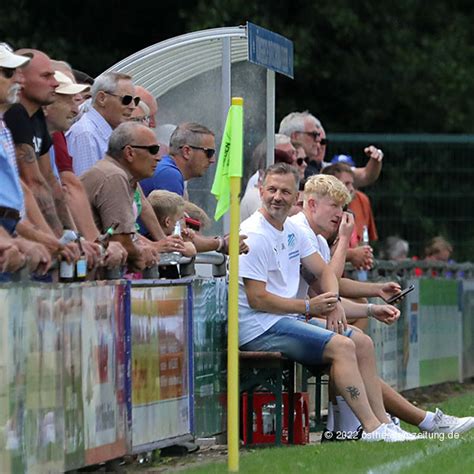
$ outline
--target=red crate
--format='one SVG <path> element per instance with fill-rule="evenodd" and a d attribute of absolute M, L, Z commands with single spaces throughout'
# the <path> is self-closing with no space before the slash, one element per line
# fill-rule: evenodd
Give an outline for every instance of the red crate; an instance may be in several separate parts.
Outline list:
<path fill-rule="evenodd" d="M 276 416 L 275 409 L 271 409 L 275 404 L 275 395 L 267 392 L 255 392 L 253 395 L 253 435 L 252 444 L 275 444 L 275 430 Z M 293 434 L 294 444 L 305 444 L 309 443 L 309 424 L 308 401 L 308 392 L 294 393 L 294 436 Z M 283 392 L 282 443 L 288 443 L 288 419 L 286 407 L 288 403 L 288 392 Z M 247 393 L 242 393 L 242 437 L 244 445 L 248 444 L 247 426 L 246 422 L 247 418 Z"/>

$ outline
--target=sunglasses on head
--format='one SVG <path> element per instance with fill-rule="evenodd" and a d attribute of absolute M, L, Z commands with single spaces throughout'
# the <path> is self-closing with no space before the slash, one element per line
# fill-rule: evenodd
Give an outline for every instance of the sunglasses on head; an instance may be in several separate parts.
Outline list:
<path fill-rule="evenodd" d="M 130 146 L 132 148 L 140 149 L 144 149 L 148 151 L 150 154 L 154 155 L 158 154 L 159 150 L 160 150 L 160 146 L 159 144 L 149 145 L 135 145 L 129 144 L 122 147 L 123 150 L 126 146 Z"/>
<path fill-rule="evenodd" d="M 206 155 L 208 159 L 210 159 L 214 156 L 215 152 L 215 149 L 202 147 L 190 145 L 188 145 L 190 148 L 203 151 Z"/>
<path fill-rule="evenodd" d="M 0 67 L 0 71 L 1 71 L 5 78 L 10 79 L 15 75 L 16 69 L 14 68 L 10 68 Z"/>
<path fill-rule="evenodd" d="M 130 95 L 125 95 L 123 96 L 105 91 L 103 91 L 107 94 L 116 97 L 120 98 L 121 100 L 122 105 L 126 106 L 130 104 L 133 101 L 136 107 L 138 105 L 140 101 L 140 97 L 136 96 L 134 97 Z"/>

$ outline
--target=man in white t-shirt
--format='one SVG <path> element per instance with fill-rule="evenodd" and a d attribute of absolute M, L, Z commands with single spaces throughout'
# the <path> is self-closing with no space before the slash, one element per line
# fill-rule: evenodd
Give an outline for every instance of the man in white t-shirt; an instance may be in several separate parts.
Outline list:
<path fill-rule="evenodd" d="M 324 261 L 331 267 L 338 278 L 342 277 L 346 255 L 353 226 L 353 217 L 348 213 L 343 213 L 343 207 L 351 198 L 344 184 L 332 175 L 316 175 L 309 178 L 305 185 L 303 211 L 288 220 L 297 225 L 309 241 L 311 241 Z M 445 433 L 462 433 L 474 428 L 474 417 L 459 418 L 447 415 L 437 408 L 435 412 L 426 411 L 414 406 L 380 378 L 384 405 L 390 414 L 408 423 L 419 427 L 421 431 Z M 348 288 L 353 287 L 359 296 L 387 298 L 400 291 L 399 285 L 391 282 L 377 283 L 359 282 L 343 278 L 340 281 L 340 294 L 345 296 Z M 369 315 L 386 324 L 386 316 L 391 305 L 377 305 L 353 303 L 343 299 L 343 305 L 348 317 L 360 318 Z M 351 414 L 346 411 L 344 401 L 339 396 L 334 410 L 339 412 L 339 425 L 330 426 L 330 414 L 328 414 L 328 431 L 350 431 L 359 424 L 357 419 L 351 426 Z M 298 293 L 303 298 L 308 295 L 309 285 L 302 277 Z M 332 238 L 338 231 L 338 242 L 332 256 L 326 239 Z M 357 347 L 359 338 L 352 337 Z M 333 405 L 330 401 L 329 412 L 333 411 Z M 344 425 L 345 412 L 348 425 Z"/>
<path fill-rule="evenodd" d="M 312 244 L 295 224 L 287 219 L 291 207 L 296 203 L 299 181 L 297 171 L 285 163 L 278 163 L 266 169 L 260 190 L 262 207 L 241 224 L 241 232 L 248 236 L 249 253 L 240 257 L 239 272 L 239 334 L 241 350 L 282 352 L 287 357 L 309 367 L 322 364 L 331 364 L 331 375 L 337 389 L 360 420 L 363 427 L 362 439 L 368 440 L 402 441 L 414 439 L 412 435 L 395 428 L 386 414 L 376 372 L 373 345 L 363 348 L 364 357 L 357 357 L 355 345 L 350 338 L 343 336 L 347 328 L 344 312 L 338 298 L 338 281 L 332 270 L 323 261 Z M 312 298 L 297 298 L 300 263 L 318 279 L 322 294 Z M 326 329 L 322 328 L 313 316 L 322 315 L 326 318 Z"/>

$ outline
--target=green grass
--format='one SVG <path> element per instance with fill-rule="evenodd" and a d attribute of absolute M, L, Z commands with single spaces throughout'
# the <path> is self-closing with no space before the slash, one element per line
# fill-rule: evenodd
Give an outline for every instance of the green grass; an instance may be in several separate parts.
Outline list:
<path fill-rule="evenodd" d="M 302 446 L 248 450 L 243 449 L 240 453 L 240 473 L 250 474 L 327 473 L 371 473 L 376 474 L 407 473 L 444 473 L 473 472 L 474 460 L 474 430 L 455 439 L 435 440 L 423 440 L 406 443 L 368 443 L 356 442 L 317 444 Z M 467 393 L 437 405 L 446 413 L 461 416 L 474 415 L 474 393 Z M 226 462 L 206 464 L 180 471 L 190 474 L 215 474 L 228 472 Z M 415 427 L 410 427 L 410 431 L 417 431 Z"/>

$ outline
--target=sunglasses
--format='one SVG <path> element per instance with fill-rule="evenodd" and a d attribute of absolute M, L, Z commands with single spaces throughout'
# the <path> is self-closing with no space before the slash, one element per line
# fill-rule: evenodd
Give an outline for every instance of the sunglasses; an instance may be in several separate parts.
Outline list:
<path fill-rule="evenodd" d="M 302 157 L 298 158 L 297 158 L 296 162 L 298 166 L 302 166 L 303 163 L 307 163 L 308 162 L 308 158 L 307 157 L 301 158 Z"/>
<path fill-rule="evenodd" d="M 15 75 L 16 69 L 17 68 L 9 68 L 1 67 L 0 70 L 4 76 L 5 78 L 10 79 Z"/>
<path fill-rule="evenodd" d="M 159 144 L 149 145 L 135 145 L 129 144 L 122 147 L 123 150 L 126 146 L 130 146 L 132 148 L 140 149 L 144 149 L 148 151 L 151 155 L 157 155 L 160 149 L 160 145 Z"/>
<path fill-rule="evenodd" d="M 307 134 L 305 135 L 310 135 L 313 139 L 315 141 L 319 138 L 320 134 L 320 133 L 316 131 L 309 132 L 303 131 L 301 131 L 297 133 Z"/>
<path fill-rule="evenodd" d="M 209 148 L 200 147 L 198 146 L 188 145 L 190 148 L 203 151 L 206 155 L 208 159 L 211 159 L 215 154 L 215 149 Z"/>
<path fill-rule="evenodd" d="M 130 95 L 125 95 L 123 96 L 105 91 L 102 91 L 109 95 L 120 98 L 121 100 L 122 105 L 126 106 L 130 104 L 131 104 L 132 100 L 134 103 L 137 107 L 140 101 L 140 97 L 136 96 L 134 97 Z"/>

